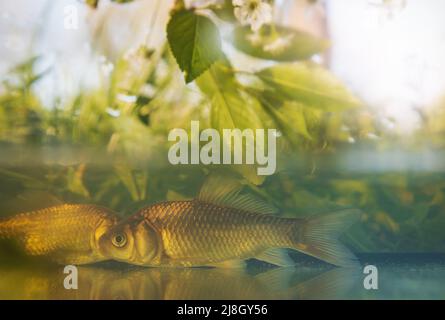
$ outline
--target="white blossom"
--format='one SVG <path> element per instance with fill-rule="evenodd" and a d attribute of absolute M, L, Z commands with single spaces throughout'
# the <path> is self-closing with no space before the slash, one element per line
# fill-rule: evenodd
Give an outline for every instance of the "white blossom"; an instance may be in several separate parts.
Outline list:
<path fill-rule="evenodd" d="M 368 3 L 372 6 L 379 8 L 386 13 L 389 18 L 391 18 L 397 13 L 401 11 L 405 8 L 407 4 L 406 0 L 368 0 Z"/>
<path fill-rule="evenodd" d="M 232 3 L 235 8 L 234 13 L 239 22 L 243 25 L 250 25 L 253 31 L 258 31 L 262 25 L 272 22 L 273 15 L 272 14 L 272 6 L 267 2 L 263 0 L 233 0 Z"/>

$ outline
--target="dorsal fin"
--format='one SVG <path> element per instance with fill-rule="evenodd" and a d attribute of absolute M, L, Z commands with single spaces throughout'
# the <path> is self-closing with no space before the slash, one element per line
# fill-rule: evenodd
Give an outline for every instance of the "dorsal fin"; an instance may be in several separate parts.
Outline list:
<path fill-rule="evenodd" d="M 65 203 L 57 197 L 50 193 L 46 191 L 38 190 L 27 190 L 17 195 L 10 200 L 1 205 L 9 212 L 14 214 L 19 213 L 34 211 L 63 204 Z"/>
<path fill-rule="evenodd" d="M 243 183 L 233 177 L 229 177 L 218 175 L 210 175 L 204 183 L 197 199 L 199 201 L 221 205 L 247 211 L 268 214 L 272 214 L 278 211 L 276 208 L 262 200 L 250 194 L 240 194 L 243 187 Z"/>
<path fill-rule="evenodd" d="M 23 192 L 19 195 L 17 197 L 21 202 L 25 202 L 30 205 L 34 205 L 36 207 L 40 205 L 40 206 L 47 207 L 60 205 L 64 203 L 64 202 L 53 194 L 49 192 L 40 190 L 34 190 L 32 191 L 27 191 Z"/>
<path fill-rule="evenodd" d="M 208 175 L 201 188 L 198 196 L 198 200 L 211 203 L 220 204 L 227 204 L 225 203 L 238 195 L 243 186 L 240 181 L 237 180 L 233 177 L 225 177 L 216 174 Z"/>

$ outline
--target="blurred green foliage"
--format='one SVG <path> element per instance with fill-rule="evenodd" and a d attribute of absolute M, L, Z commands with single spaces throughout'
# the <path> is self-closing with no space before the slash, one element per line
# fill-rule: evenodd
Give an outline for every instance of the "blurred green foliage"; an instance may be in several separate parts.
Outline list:
<path fill-rule="evenodd" d="M 214 170 L 233 170 L 248 182 L 251 190 L 280 208 L 283 214 L 295 216 L 322 213 L 342 207 L 357 207 L 365 212 L 362 223 L 356 226 L 344 237 L 357 251 L 443 251 L 445 247 L 445 176 L 432 172 L 406 172 L 402 171 L 377 173 L 342 171 L 336 165 L 349 150 L 361 146 L 377 152 L 408 144 L 403 138 L 386 131 L 379 123 L 377 115 L 364 106 L 347 88 L 326 69 L 309 61 L 289 62 L 309 58 L 325 49 L 325 42 L 295 30 L 284 29 L 278 26 L 265 26 L 258 35 L 262 48 L 242 45 L 239 37 L 246 37 L 248 32 L 231 19 L 213 21 L 193 9 L 183 14 L 205 35 L 216 34 L 215 28 L 221 23 L 234 24 L 239 33 L 235 47 L 246 54 L 272 61 L 272 66 L 253 72 L 235 69 L 223 52 L 214 52 L 197 40 L 197 47 L 185 48 L 168 42 L 181 38 L 182 23 L 178 23 L 163 46 L 153 49 L 142 46 L 115 61 L 110 75 L 104 75 L 102 86 L 83 90 L 73 97 L 61 97 L 51 105 L 43 105 L 34 89 L 34 85 L 51 71 L 35 74 L 36 57 L 12 69 L 3 79 L 0 97 L 0 215 L 10 214 L 46 205 L 46 199 L 55 196 L 66 202 L 98 203 L 114 209 L 126 216 L 143 206 L 159 201 L 191 198 L 196 195 L 207 174 Z M 254 166 L 236 166 L 225 168 L 194 166 L 172 166 L 167 162 L 168 132 L 174 128 L 189 128 L 191 120 L 200 120 L 203 128 L 278 128 L 283 136 L 279 140 L 279 172 L 271 177 L 258 177 Z M 423 126 L 410 141 L 415 148 L 426 143 L 435 151 L 443 150 L 445 138 L 445 102 L 423 115 Z M 292 35 L 287 54 L 265 54 L 264 47 L 281 38 L 280 32 Z M 196 80 L 187 86 L 180 70 L 185 70 L 189 81 Z M 224 7 L 208 7 L 211 11 L 221 14 Z M 300 166 L 301 159 L 310 159 Z M 40 197 L 29 196 L 37 192 Z"/>

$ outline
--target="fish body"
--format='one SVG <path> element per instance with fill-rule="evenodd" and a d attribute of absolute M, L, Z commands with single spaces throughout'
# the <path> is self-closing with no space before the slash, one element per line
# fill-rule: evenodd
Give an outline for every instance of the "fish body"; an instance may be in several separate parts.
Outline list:
<path fill-rule="evenodd" d="M 140 234 L 142 239 L 144 233 L 154 232 L 157 247 L 155 259 L 141 260 L 143 265 L 170 266 L 202 266 L 216 264 L 226 261 L 242 260 L 254 257 L 272 247 L 292 247 L 292 229 L 300 227 L 296 219 L 286 219 L 273 216 L 260 214 L 198 201 L 175 201 L 161 203 L 148 208 L 141 211 L 129 221 L 134 229 L 136 234 Z M 149 231 L 139 232 L 141 228 Z"/>
<path fill-rule="evenodd" d="M 226 261 L 243 260 L 257 256 L 269 248 L 278 247 L 291 247 L 293 239 L 293 229 L 299 226 L 296 219 L 286 219 L 268 215 L 197 201 L 177 201 L 173 202 L 162 203 L 139 213 L 148 224 L 153 226 L 158 232 L 162 241 L 163 253 L 160 260 L 160 264 L 187 266 L 206 265 Z"/>
<path fill-rule="evenodd" d="M 83 264 L 96 262 L 107 259 L 98 249 L 98 240 L 109 228 L 117 223 L 117 216 L 111 210 L 93 205 L 85 205 L 65 204 L 20 214 L 11 217 L 0 219 L 0 238 L 13 240 L 17 242 L 26 254 L 33 256 L 42 256 L 61 264 Z"/>
<path fill-rule="evenodd" d="M 245 259 L 254 258 L 282 266 L 288 266 L 294 264 L 281 248 L 288 248 L 298 250 L 334 264 L 347 266 L 355 263 L 354 255 L 337 241 L 338 235 L 357 218 L 357 210 L 352 209 L 344 210 L 323 216 L 307 219 L 283 218 L 271 213 L 270 207 L 248 196 L 243 196 L 229 188 L 216 190 L 210 189 L 216 194 L 209 194 L 206 190 L 196 200 L 164 202 L 142 209 L 127 220 L 115 226 L 100 239 L 99 244 L 103 253 L 113 259 L 129 263 L 146 266 L 192 267 L 197 266 L 240 266 Z"/>

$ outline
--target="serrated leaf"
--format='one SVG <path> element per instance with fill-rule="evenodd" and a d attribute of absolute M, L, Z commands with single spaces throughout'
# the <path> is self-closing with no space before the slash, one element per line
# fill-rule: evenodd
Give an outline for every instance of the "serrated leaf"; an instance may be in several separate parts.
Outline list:
<path fill-rule="evenodd" d="M 360 106 L 361 102 L 355 97 L 350 92 L 343 84 L 343 83 L 328 71 L 321 67 L 314 64 L 302 63 L 296 63 L 294 64 L 282 64 L 261 70 L 257 75 L 266 84 L 270 86 L 280 98 L 299 102 L 305 106 L 320 109 L 326 111 L 340 111 L 351 108 Z"/>
<path fill-rule="evenodd" d="M 262 127 L 261 121 L 253 110 L 248 104 L 254 101 L 246 101 L 246 97 L 242 96 L 239 90 L 240 87 L 236 80 L 231 73 L 225 70 L 226 66 L 222 63 L 218 63 L 211 67 L 209 71 L 202 75 L 197 81 L 198 87 L 212 100 L 212 109 L 211 113 L 212 127 L 219 129 L 228 128 L 236 128 L 243 129 L 247 128 L 254 129 Z"/>
<path fill-rule="evenodd" d="M 312 139 L 308 131 L 304 111 L 304 107 L 300 104 L 296 102 L 286 101 L 278 110 L 280 118 L 284 127 L 286 130 L 287 136 L 300 135 L 307 139 Z"/>
<path fill-rule="evenodd" d="M 230 66 L 224 62 L 219 62 L 210 67 L 208 71 L 198 78 L 196 83 L 200 88 L 209 98 L 211 102 L 211 127 L 216 128 L 222 135 L 223 129 L 250 129 L 254 130 L 262 127 L 262 123 L 255 110 L 259 105 L 258 101 L 246 95 L 243 95 L 239 90 L 241 87 L 230 71 Z M 265 176 L 257 176 L 257 165 L 234 165 L 234 170 L 240 173 L 251 182 L 257 185 L 263 182 Z"/>
<path fill-rule="evenodd" d="M 312 140 L 306 121 L 305 109 L 304 106 L 299 103 L 291 101 L 285 101 L 283 102 L 276 99 L 267 92 L 257 92 L 256 94 L 260 96 L 260 100 L 266 112 L 271 118 L 276 126 L 287 140 L 295 147 L 301 143 L 301 138 Z"/>
<path fill-rule="evenodd" d="M 262 28 L 259 33 L 253 32 L 249 26 L 244 27 L 237 27 L 233 33 L 233 44 L 239 50 L 247 54 L 258 58 L 285 62 L 290 61 L 302 60 L 307 59 L 318 53 L 322 52 L 328 48 L 328 41 L 315 37 L 305 32 L 284 27 L 276 26 L 273 30 L 270 26 Z"/>
<path fill-rule="evenodd" d="M 197 14 L 191 10 L 182 10 L 174 13 L 169 22 L 167 28 L 167 35 L 169 44 L 175 58 L 180 68 L 185 74 L 185 79 L 187 83 L 191 82 L 205 71 L 216 61 L 223 57 L 221 49 L 221 41 L 218 29 L 214 23 L 208 18 Z"/>

